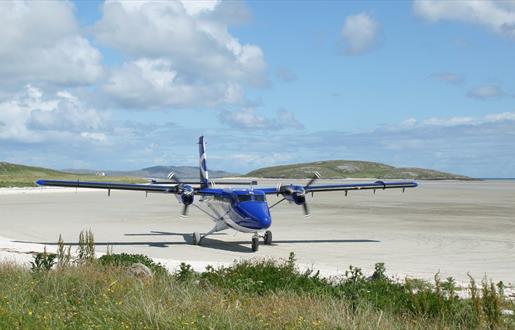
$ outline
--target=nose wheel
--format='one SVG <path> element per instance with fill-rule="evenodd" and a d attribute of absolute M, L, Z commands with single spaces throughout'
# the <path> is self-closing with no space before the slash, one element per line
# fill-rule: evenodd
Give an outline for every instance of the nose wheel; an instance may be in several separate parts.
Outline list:
<path fill-rule="evenodd" d="M 254 252 L 258 251 L 259 247 L 259 236 L 256 235 L 252 237 L 252 251 Z"/>
<path fill-rule="evenodd" d="M 270 231 L 266 231 L 263 237 L 264 241 L 264 244 L 267 245 L 271 245 L 272 243 L 272 232 Z"/>

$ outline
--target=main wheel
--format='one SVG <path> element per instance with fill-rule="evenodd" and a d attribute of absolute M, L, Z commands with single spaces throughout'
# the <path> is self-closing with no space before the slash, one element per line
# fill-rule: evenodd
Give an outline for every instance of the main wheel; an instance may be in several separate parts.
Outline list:
<path fill-rule="evenodd" d="M 266 231 L 264 235 L 264 244 L 267 245 L 271 245 L 272 243 L 272 232 L 270 231 Z"/>
<path fill-rule="evenodd" d="M 252 240 L 252 251 L 254 252 L 258 251 L 259 245 L 259 237 L 253 237 Z"/>
<path fill-rule="evenodd" d="M 200 243 L 201 237 L 199 233 L 198 232 L 194 232 L 192 235 L 192 241 L 193 245 L 199 245 Z"/>

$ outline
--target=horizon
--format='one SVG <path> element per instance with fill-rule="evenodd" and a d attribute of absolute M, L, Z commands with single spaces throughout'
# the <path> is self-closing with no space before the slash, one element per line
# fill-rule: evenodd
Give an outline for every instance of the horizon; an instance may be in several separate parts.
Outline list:
<path fill-rule="evenodd" d="M 10 163 L 65 169 L 97 169 L 110 170 L 149 167 L 144 164 L 173 164 L 177 166 L 197 166 L 197 136 L 206 135 L 209 167 L 244 174 L 259 168 L 336 159 L 378 162 L 397 167 L 416 167 L 480 178 L 515 178 L 515 46 L 515 1 L 448 2 L 419 0 L 401 2 L 347 1 L 263 2 L 257 1 L 149 2 L 122 2 L 112 1 L 0 2 L 0 17 L 6 26 L 0 31 L 0 88 L 0 159 Z"/>
<path fill-rule="evenodd" d="M 116 172 L 135 172 L 145 170 L 156 167 L 180 167 L 199 168 L 199 165 L 168 165 L 159 164 L 155 165 L 145 166 L 141 168 L 130 169 L 124 168 L 119 169 L 101 168 L 48 168 L 47 169 L 65 172 L 70 171 L 93 171 Z M 224 172 L 228 174 L 241 175 L 246 175 L 251 172 L 263 169 L 268 167 L 255 168 L 245 172 L 235 172 L 226 170 L 226 169 L 214 167 L 209 166 L 208 170 L 215 172 Z M 329 160 L 322 160 L 306 163 L 292 163 L 278 164 L 269 167 L 272 167 L 298 165 L 322 162 L 335 161 L 364 162 L 368 162 L 370 161 L 352 160 L 343 160 L 331 159 Z M 515 180 L 515 177 L 469 177 L 478 180 Z M 30 166 L 46 168 L 43 166 L 27 164 L 21 164 L 9 163 L 13 165 Z M 384 163 L 376 162 L 372 162 L 383 165 L 392 166 L 398 169 L 404 167 L 399 167 Z M 459 176 L 464 174 L 452 172 L 442 172 L 445 173 Z M 430 168 L 426 168 L 414 167 L 417 169 L 439 171 Z M 418 179 L 421 180 L 442 180 L 440 179 Z M 5 162 L 0 159 L 0 163 Z M 320 179 L 330 179 L 332 178 L 322 178 Z M 409 170 L 409 167 L 405 168 Z"/>

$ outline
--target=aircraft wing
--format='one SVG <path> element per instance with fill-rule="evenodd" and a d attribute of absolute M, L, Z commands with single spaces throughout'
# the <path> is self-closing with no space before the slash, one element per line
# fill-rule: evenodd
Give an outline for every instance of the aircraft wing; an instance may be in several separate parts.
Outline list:
<path fill-rule="evenodd" d="M 377 181 L 373 183 L 342 184 L 318 185 L 311 185 L 305 189 L 306 193 L 311 192 L 336 191 L 364 190 L 370 189 L 375 190 L 380 190 L 396 188 L 404 189 L 407 188 L 414 188 L 418 186 L 417 182 L 411 181 L 405 181 L 391 182 Z"/>
<path fill-rule="evenodd" d="M 380 190 L 396 188 L 401 189 L 410 188 L 414 188 L 418 186 L 417 182 L 411 181 L 401 181 L 391 182 L 377 181 L 372 183 L 339 184 L 319 185 L 312 185 L 305 187 L 305 193 L 314 192 L 337 191 L 366 190 Z M 266 194 L 276 194 L 280 193 L 280 187 L 275 187 L 273 188 L 256 188 L 262 191 Z"/>
<path fill-rule="evenodd" d="M 41 186 L 69 187 L 76 188 L 94 188 L 98 189 L 119 190 L 124 190 L 141 191 L 163 193 L 178 193 L 178 189 L 177 185 L 169 185 L 167 186 L 163 185 L 141 184 L 116 183 L 102 182 L 73 181 L 49 180 L 39 179 L 36 183 Z"/>

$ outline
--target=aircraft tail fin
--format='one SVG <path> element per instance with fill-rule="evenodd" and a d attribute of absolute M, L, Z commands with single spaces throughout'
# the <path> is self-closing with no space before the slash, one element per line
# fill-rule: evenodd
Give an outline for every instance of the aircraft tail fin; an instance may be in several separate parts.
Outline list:
<path fill-rule="evenodd" d="M 206 188 L 210 186 L 208 171 L 206 163 L 206 157 L 205 146 L 204 137 L 200 135 L 198 145 L 199 143 L 199 162 L 200 176 L 201 188 Z"/>

